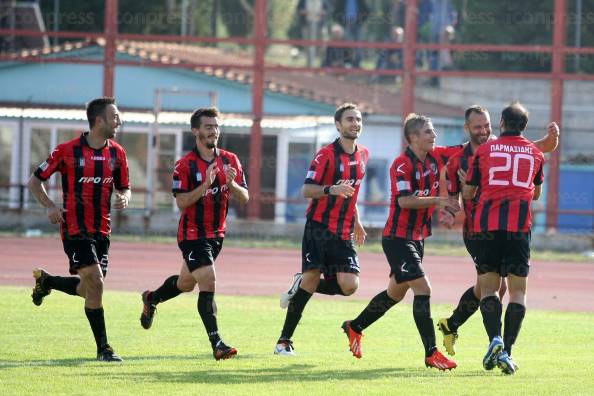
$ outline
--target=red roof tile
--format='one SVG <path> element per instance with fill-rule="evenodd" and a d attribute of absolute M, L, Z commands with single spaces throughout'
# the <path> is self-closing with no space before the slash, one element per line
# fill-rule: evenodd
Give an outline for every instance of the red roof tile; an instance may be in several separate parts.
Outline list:
<path fill-rule="evenodd" d="M 355 101 L 364 112 L 387 115 L 402 115 L 401 95 L 390 91 L 380 84 L 369 84 L 351 80 L 343 75 L 333 75 L 322 72 L 315 73 L 274 71 L 270 71 L 265 74 L 266 89 L 272 92 L 278 92 L 289 95 L 302 97 L 306 99 L 337 106 L 345 101 Z M 218 77 L 236 81 L 247 84 L 252 84 L 252 70 L 244 68 L 252 65 L 252 56 L 245 52 L 229 52 L 220 49 L 186 44 L 155 42 L 125 41 L 118 44 L 118 50 L 133 55 L 142 54 L 143 57 L 156 56 L 157 58 L 166 56 L 179 62 L 194 62 L 243 66 L 239 69 L 224 70 L 215 66 L 211 67 L 198 67 L 193 70 Z M 414 106 L 417 112 L 433 116 L 452 117 L 460 117 L 464 109 L 416 99 Z M 274 65 L 273 61 L 267 63 Z"/>
<path fill-rule="evenodd" d="M 265 89 L 271 92 L 277 92 L 335 106 L 339 105 L 345 101 L 351 101 L 357 103 L 361 110 L 368 113 L 387 115 L 402 115 L 401 94 L 390 91 L 380 84 L 369 84 L 354 80 L 344 75 L 334 75 L 325 73 L 270 71 L 265 73 Z M 214 66 L 193 67 L 194 71 L 220 78 L 239 82 L 245 84 L 251 84 L 253 80 L 252 71 L 249 67 L 253 64 L 253 56 L 246 52 L 232 52 L 217 48 L 175 43 L 139 41 L 120 41 L 116 47 L 118 52 L 127 54 L 163 64 L 178 65 L 185 63 L 199 63 L 210 64 Z M 68 52 L 97 44 L 104 47 L 104 40 L 92 41 L 88 40 L 40 49 L 29 49 L 14 54 L 13 59 Z M 432 116 L 451 117 L 460 117 L 464 109 L 416 99 L 414 105 L 415 111 Z M 231 67 L 218 67 L 217 65 L 231 65 Z M 272 65 L 278 65 L 277 63 L 267 62 Z"/>

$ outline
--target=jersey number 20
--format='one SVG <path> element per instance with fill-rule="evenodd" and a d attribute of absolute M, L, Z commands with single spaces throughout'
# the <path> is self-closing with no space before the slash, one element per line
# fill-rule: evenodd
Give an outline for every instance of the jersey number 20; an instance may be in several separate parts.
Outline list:
<path fill-rule="evenodd" d="M 502 177 L 498 178 L 496 174 L 498 173 L 507 172 L 512 168 L 512 175 L 511 184 L 519 187 L 528 188 L 533 179 L 534 167 L 534 157 L 530 155 L 519 153 L 512 154 L 508 153 L 501 153 L 495 152 L 490 154 L 490 158 L 501 158 L 505 159 L 505 164 L 500 166 L 494 166 L 489 169 L 489 185 L 502 186 L 508 186 L 510 183 L 508 179 Z M 527 161 L 529 166 L 520 167 L 521 161 Z M 528 170 L 528 175 L 519 175 L 520 171 Z M 523 180 L 525 176 L 525 181 L 519 180 L 520 176 Z"/>

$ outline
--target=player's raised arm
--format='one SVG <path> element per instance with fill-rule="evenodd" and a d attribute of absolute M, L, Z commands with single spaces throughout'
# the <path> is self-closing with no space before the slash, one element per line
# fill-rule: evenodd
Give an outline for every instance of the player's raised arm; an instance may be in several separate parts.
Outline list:
<path fill-rule="evenodd" d="M 554 151 L 558 147 L 560 131 L 558 124 L 556 122 L 552 122 L 547 125 L 547 135 L 543 138 L 533 142 L 541 151 L 545 152 L 550 152 Z"/>
<path fill-rule="evenodd" d="M 237 169 L 232 166 L 228 166 L 225 170 L 225 174 L 229 190 L 233 198 L 237 199 L 241 204 L 246 204 L 249 200 L 249 194 L 246 181 L 244 175 L 241 165 L 237 159 Z"/>
<path fill-rule="evenodd" d="M 187 208 L 193 205 L 205 195 L 207 190 L 211 186 L 214 181 L 219 170 L 214 161 L 207 169 L 206 174 L 205 181 L 197 187 L 191 191 L 187 192 L 180 192 L 176 193 L 175 197 L 178 208 L 182 210 Z"/>

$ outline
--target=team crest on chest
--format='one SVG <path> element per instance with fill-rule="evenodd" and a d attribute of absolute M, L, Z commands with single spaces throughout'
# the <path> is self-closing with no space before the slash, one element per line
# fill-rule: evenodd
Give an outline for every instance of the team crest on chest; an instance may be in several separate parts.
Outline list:
<path fill-rule="evenodd" d="M 437 174 L 438 173 L 437 166 L 435 163 L 431 163 L 430 167 L 432 172 L 435 174 Z"/>
<path fill-rule="evenodd" d="M 196 181 L 200 183 L 201 181 L 202 183 L 202 174 L 200 172 L 196 172 Z"/>

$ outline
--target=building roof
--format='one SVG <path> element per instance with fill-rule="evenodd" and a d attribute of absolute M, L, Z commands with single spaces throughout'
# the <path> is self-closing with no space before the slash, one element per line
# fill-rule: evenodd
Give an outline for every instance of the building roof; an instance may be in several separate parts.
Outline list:
<path fill-rule="evenodd" d="M 346 101 L 356 102 L 364 113 L 401 116 L 401 93 L 394 93 L 379 84 L 365 84 L 345 76 L 317 73 L 270 71 L 265 73 L 265 101 L 271 97 L 278 98 L 292 97 L 302 105 L 304 114 L 327 114 L 328 110 Z M 230 52 L 217 48 L 186 44 L 138 41 L 122 41 L 117 44 L 118 59 L 145 59 L 148 65 L 156 63 L 162 66 L 182 67 L 189 62 L 228 65 L 232 67 L 192 67 L 193 72 L 213 78 L 247 86 L 253 82 L 253 74 L 251 68 L 253 57 L 248 53 L 239 51 Z M 69 43 L 41 49 L 23 50 L 12 55 L 14 61 L 30 57 L 81 57 L 98 59 L 102 54 L 96 51 L 105 45 L 104 39 L 94 41 L 88 40 L 83 42 Z M 432 116 L 459 118 L 464 109 L 439 104 L 417 99 L 415 103 L 415 111 Z M 276 106 L 265 104 L 265 112 L 280 114 L 284 113 L 280 108 L 289 104 L 285 101 L 277 101 Z M 133 73 L 126 74 L 119 72 L 133 66 L 118 66 L 116 74 L 116 85 L 118 85 L 118 76 L 131 78 Z M 129 89 L 122 90 L 116 88 L 117 101 L 122 102 L 122 96 L 130 94 Z M 152 80 L 156 78 L 154 74 L 141 77 Z M 319 112 L 311 110 L 312 105 L 320 107 Z M 237 106 L 230 111 L 243 112 Z M 85 67 L 98 65 L 75 65 Z M 6 102 L 5 97 L 0 100 Z"/>
<path fill-rule="evenodd" d="M 350 80 L 343 75 L 334 75 L 322 73 L 287 72 L 283 71 L 268 71 L 265 75 L 266 90 L 301 97 L 315 101 L 337 106 L 347 101 L 356 102 L 362 111 L 373 114 L 394 115 L 400 116 L 402 112 L 400 93 L 394 93 L 379 84 L 369 84 Z M 199 67 L 194 70 L 218 77 L 249 84 L 253 81 L 252 71 L 244 68 L 253 65 L 252 56 L 248 53 L 235 52 L 231 53 L 217 48 L 175 43 L 130 41 L 124 41 L 118 44 L 118 51 L 153 61 L 171 64 L 180 64 L 191 61 L 195 63 L 197 59 L 205 63 L 236 65 L 242 68 L 228 70 L 214 67 Z M 417 112 L 434 116 L 451 117 L 460 117 L 464 109 L 453 106 L 448 106 L 417 99 L 414 106 Z M 273 62 L 266 62 L 272 65 L 281 65 Z"/>

